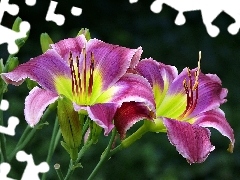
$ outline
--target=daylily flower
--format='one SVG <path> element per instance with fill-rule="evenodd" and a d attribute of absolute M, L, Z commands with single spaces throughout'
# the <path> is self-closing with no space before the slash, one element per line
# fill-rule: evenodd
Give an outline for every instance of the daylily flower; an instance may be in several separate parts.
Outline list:
<path fill-rule="evenodd" d="M 154 99 L 151 93 L 151 88 L 146 79 L 137 74 L 126 73 L 128 68 L 134 68 L 139 61 L 140 56 L 142 52 L 141 48 L 135 49 L 131 49 L 106 43 L 96 39 L 90 39 L 88 42 L 83 34 L 75 38 L 71 38 L 59 41 L 58 43 L 52 44 L 50 49 L 40 56 L 36 57 L 25 63 L 20 65 L 10 73 L 2 73 L 1 75 L 5 82 L 15 85 L 19 85 L 27 78 L 36 81 L 42 88 L 36 87 L 31 90 L 25 101 L 25 116 L 27 123 L 31 126 L 37 125 L 44 111 L 48 105 L 56 101 L 61 94 L 73 102 L 74 109 L 80 113 L 87 113 L 91 119 L 97 123 L 100 127 L 104 128 L 106 136 L 114 126 L 112 122 L 114 114 L 117 108 L 124 102 L 132 101 L 143 102 L 154 108 Z"/>
<path fill-rule="evenodd" d="M 144 121 L 143 129 L 154 132 L 166 132 L 170 141 L 181 155 L 186 158 L 189 163 L 198 163 L 203 162 L 214 148 L 210 141 L 210 131 L 205 127 L 212 127 L 216 129 L 224 136 L 228 137 L 231 142 L 228 150 L 232 152 L 234 145 L 234 136 L 233 131 L 226 119 L 223 111 L 219 108 L 220 104 L 226 102 L 227 89 L 222 88 L 221 82 L 217 75 L 209 74 L 204 74 L 200 72 L 200 63 L 198 68 L 191 70 L 187 67 L 178 75 L 177 69 L 173 66 L 166 65 L 150 59 L 144 59 L 138 63 L 135 69 L 136 72 L 147 78 L 152 87 L 152 91 L 155 97 L 156 111 L 155 118 L 154 116 L 147 106 L 137 102 L 125 103 L 117 110 L 114 123 L 121 137 L 124 138 L 127 130 L 135 123 L 143 119 L 149 119 Z M 137 113 L 141 110 L 141 114 Z M 131 117 L 127 115 L 131 113 Z"/>

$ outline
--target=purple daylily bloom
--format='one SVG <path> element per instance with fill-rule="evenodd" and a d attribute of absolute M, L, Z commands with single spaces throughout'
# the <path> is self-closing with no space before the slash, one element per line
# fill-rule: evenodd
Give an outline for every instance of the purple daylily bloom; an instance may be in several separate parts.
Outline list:
<path fill-rule="evenodd" d="M 216 75 L 210 74 L 204 74 L 200 72 L 200 67 L 192 70 L 186 68 L 179 74 L 177 73 L 177 69 L 173 66 L 166 65 L 150 59 L 144 59 L 137 64 L 135 71 L 137 72 L 147 79 L 151 85 L 153 94 L 154 94 L 156 107 L 156 117 L 153 116 L 148 108 L 136 102 L 132 103 L 126 103 L 120 108 L 117 111 L 115 119 L 115 125 L 122 138 L 125 137 L 126 132 L 135 122 L 152 117 L 150 120 L 155 122 L 145 121 L 148 125 L 149 131 L 158 132 L 166 132 L 170 141 L 181 155 L 186 158 L 189 163 L 199 163 L 203 162 L 214 148 L 211 144 L 210 139 L 210 131 L 206 127 L 212 127 L 216 129 L 224 136 L 228 137 L 231 141 L 228 150 L 232 153 L 235 141 L 233 131 L 226 119 L 223 111 L 219 107 L 222 103 L 226 102 L 227 90 L 228 89 L 222 88 L 221 81 Z M 141 115 L 134 113 L 139 111 L 139 105 L 141 108 Z M 120 123 L 123 118 L 125 123 Z M 131 117 L 127 115 L 131 113 Z"/>
<path fill-rule="evenodd" d="M 10 73 L 2 73 L 1 75 L 5 82 L 15 85 L 20 85 L 27 77 L 37 82 L 42 88 L 36 87 L 31 90 L 25 101 L 25 118 L 29 125 L 33 126 L 38 123 L 46 107 L 57 100 L 59 96 L 63 95 L 72 101 L 75 109 L 81 113 L 87 113 L 89 117 L 105 130 L 105 136 L 112 130 L 113 126 L 112 120 L 117 108 L 124 102 L 132 101 L 145 102 L 154 109 L 154 99 L 151 93 L 151 88 L 146 79 L 139 75 L 135 74 L 126 73 L 128 68 L 134 68 L 139 61 L 142 52 L 141 48 L 135 49 L 131 49 L 106 43 L 96 39 L 86 40 L 84 35 L 63 40 L 51 45 L 51 48 L 41 55 L 32 59 L 26 63 L 20 65 Z"/>

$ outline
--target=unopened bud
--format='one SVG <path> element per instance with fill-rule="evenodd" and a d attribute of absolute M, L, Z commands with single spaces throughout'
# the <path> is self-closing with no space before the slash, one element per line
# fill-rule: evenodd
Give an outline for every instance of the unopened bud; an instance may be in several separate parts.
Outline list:
<path fill-rule="evenodd" d="M 90 34 L 89 29 L 85 28 L 82 28 L 77 35 L 78 36 L 82 34 L 85 35 L 86 40 L 89 41 L 91 38 Z"/>
<path fill-rule="evenodd" d="M 42 33 L 40 37 L 40 41 L 42 52 L 44 53 L 50 48 L 50 44 L 53 44 L 53 42 L 49 35 L 46 33 Z"/>
<path fill-rule="evenodd" d="M 58 119 L 62 135 L 65 142 L 60 143 L 62 144 L 62 145 L 67 151 L 69 153 L 72 160 L 76 160 L 78 152 L 78 147 L 80 146 L 82 138 L 82 128 L 83 124 L 82 123 L 79 119 L 79 117 L 78 113 L 74 110 L 72 102 L 70 100 L 63 96 L 61 96 L 58 101 Z"/>
<path fill-rule="evenodd" d="M 5 71 L 8 72 L 12 71 L 14 69 L 18 66 L 19 62 L 17 57 L 10 57 L 7 61 L 5 67 Z"/>

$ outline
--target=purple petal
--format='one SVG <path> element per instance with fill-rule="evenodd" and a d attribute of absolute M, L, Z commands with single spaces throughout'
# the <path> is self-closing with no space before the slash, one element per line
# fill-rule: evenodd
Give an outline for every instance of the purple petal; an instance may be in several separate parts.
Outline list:
<path fill-rule="evenodd" d="M 136 74 L 126 73 L 117 83 L 102 94 L 96 101 L 96 102 L 100 103 L 109 102 L 117 103 L 120 105 L 124 102 L 128 102 L 132 101 L 139 102 L 144 102 L 151 110 L 155 111 L 155 104 L 151 86 L 150 85 L 146 79 L 141 76 Z"/>
<path fill-rule="evenodd" d="M 35 87 L 29 93 L 25 100 L 25 108 L 24 110 L 25 118 L 28 124 L 32 127 L 38 123 L 44 111 L 48 105 L 53 103 L 58 99 L 58 95 L 50 91 Z"/>
<path fill-rule="evenodd" d="M 138 64 L 141 57 L 142 51 L 143 53 L 142 47 L 139 47 L 133 57 L 131 61 L 130 67 L 128 68 L 136 68 L 134 67 Z"/>
<path fill-rule="evenodd" d="M 86 40 L 84 35 L 81 35 L 74 38 L 70 38 L 62 40 L 56 43 L 51 45 L 52 48 L 61 56 L 64 61 L 68 62 L 70 53 L 70 51 L 75 59 L 76 56 L 80 56 L 81 53 L 83 48 L 86 46 L 87 40 Z"/>
<path fill-rule="evenodd" d="M 86 49 L 87 53 L 87 63 L 90 63 L 91 53 L 93 54 L 94 58 L 94 80 L 92 81 L 99 81 L 95 79 L 99 79 L 102 83 L 102 86 L 100 90 L 101 91 L 103 92 L 114 84 L 126 73 L 128 68 L 132 66 L 132 67 L 136 65 L 136 64 L 139 60 L 142 50 L 141 48 L 135 49 L 131 49 L 123 47 L 116 45 L 108 44 L 96 39 L 92 39 L 88 41 Z M 98 91 L 99 91 L 99 85 L 100 84 L 94 83 L 93 84 L 93 91 L 94 89 Z M 80 58 L 83 59 L 83 57 Z"/>
<path fill-rule="evenodd" d="M 162 63 L 160 63 L 152 59 L 145 59 L 141 61 L 140 61 L 136 67 L 136 70 L 144 77 L 149 81 L 153 89 L 154 94 L 156 102 L 156 107 L 159 107 L 162 102 L 169 87 L 169 86 L 176 77 L 178 73 L 176 67 L 168 65 L 166 65 Z"/>
<path fill-rule="evenodd" d="M 195 116 L 202 112 L 208 111 L 216 108 L 226 101 L 225 97 L 227 96 L 227 89 L 223 88 L 222 87 L 221 81 L 217 75 L 209 74 L 206 75 L 200 72 L 199 76 L 198 95 L 197 104 L 193 112 L 186 118 L 190 118 Z M 185 94 L 185 92 L 183 86 L 183 82 L 185 78 L 187 83 L 189 79 L 186 67 L 173 82 L 170 87 L 169 90 L 168 94 L 172 95 L 178 93 L 180 93 Z M 197 69 L 193 69 L 192 71 L 191 69 L 191 75 L 193 84 L 194 84 L 195 78 L 194 73 L 195 73 Z M 195 94 L 194 92 L 194 98 L 192 99 L 195 99 Z"/>
<path fill-rule="evenodd" d="M 214 150 L 214 146 L 211 145 L 210 138 L 210 131 L 207 129 L 197 125 L 191 125 L 191 124 L 187 122 L 183 122 L 164 118 L 164 123 L 167 129 L 167 131 L 168 137 L 171 143 L 172 144 L 176 147 L 177 151 L 185 158 L 186 158 L 189 163 L 199 163 L 203 162 L 206 159 L 210 152 Z"/>
<path fill-rule="evenodd" d="M 141 120 L 146 119 L 150 120 L 153 118 L 153 114 L 152 113 L 149 109 L 144 103 L 130 102 L 124 102 L 120 108 L 118 108 L 114 117 L 114 123 L 117 130 L 120 135 L 120 138 L 123 139 L 125 138 L 126 132 L 129 129 L 137 122 Z"/>
<path fill-rule="evenodd" d="M 11 72 L 7 73 L 2 73 L 1 75 L 5 82 L 8 83 L 15 85 L 19 85 L 25 80 L 23 79 L 29 78 L 35 81 L 45 89 L 47 89 L 53 92 L 56 92 L 54 82 L 54 77 L 59 75 L 69 77 L 70 79 L 70 69 L 68 66 L 55 51 L 51 49 L 47 51 L 43 54 L 37 57 L 33 58 L 29 61 L 25 63 L 20 65 L 15 69 Z"/>
<path fill-rule="evenodd" d="M 168 86 L 176 77 L 178 72 L 177 71 L 176 67 L 168 65 L 166 65 L 162 63 L 160 63 L 150 58 L 148 59 L 144 59 L 139 62 L 136 67 L 136 70 L 144 77 L 150 82 L 151 86 L 158 85 L 160 89 L 158 90 L 163 91 L 164 87 L 164 83 L 166 83 Z M 165 82 L 166 81 L 168 82 Z"/>
<path fill-rule="evenodd" d="M 196 117 L 196 122 L 195 120 L 194 124 L 197 125 L 204 127 L 211 127 L 217 129 L 222 135 L 227 137 L 229 138 L 231 142 L 229 147 L 229 151 L 232 152 L 234 147 L 234 142 L 235 142 L 233 130 L 227 121 L 224 113 L 220 108 L 213 110 L 202 113 L 194 118 L 195 119 Z"/>
<path fill-rule="evenodd" d="M 91 106 L 87 106 L 86 110 L 87 110 L 89 117 L 97 124 L 104 129 L 104 134 L 107 135 L 110 133 L 114 126 L 113 123 L 113 118 L 115 113 L 117 109 L 117 104 L 113 103 L 105 103 L 103 104 L 96 104 Z"/>

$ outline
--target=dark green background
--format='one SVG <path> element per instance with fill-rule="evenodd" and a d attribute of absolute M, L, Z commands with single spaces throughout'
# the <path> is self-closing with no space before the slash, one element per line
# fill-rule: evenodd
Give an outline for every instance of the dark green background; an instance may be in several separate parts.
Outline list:
<path fill-rule="evenodd" d="M 210 155 L 204 163 L 189 165 L 168 141 L 166 134 L 157 134 L 149 133 L 129 148 L 115 155 L 103 166 L 96 179 L 165 179 L 169 180 L 180 179 L 236 179 L 240 176 L 239 129 L 240 108 L 239 81 L 240 75 L 239 70 L 240 44 L 240 33 L 234 36 L 228 33 L 227 28 L 234 20 L 223 12 L 212 22 L 220 28 L 220 34 L 215 38 L 210 37 L 207 33 L 201 17 L 201 11 L 184 13 L 187 22 L 182 26 L 178 26 L 173 23 L 178 12 L 164 4 L 161 14 L 154 14 L 150 9 L 151 1 L 140 0 L 137 4 L 130 4 L 128 0 L 116 1 L 106 0 L 76 1 L 58 1 L 56 12 L 64 15 L 66 19 L 64 26 L 58 26 L 53 22 L 44 21 L 50 1 L 42 1 L 38 0 L 36 5 L 32 7 L 25 5 L 24 1 L 10 0 L 10 3 L 17 3 L 20 7 L 19 17 L 31 23 L 31 31 L 29 39 L 18 55 L 21 64 L 31 58 L 41 54 L 39 39 L 40 33 L 47 32 L 55 42 L 68 37 L 74 37 L 82 27 L 89 28 L 92 36 L 109 43 L 116 44 L 132 48 L 142 47 L 144 51 L 142 58 L 151 57 L 163 63 L 174 65 L 178 68 L 179 72 L 186 66 L 193 68 L 197 66 L 198 56 L 198 51 L 202 50 L 201 72 L 216 74 L 222 79 L 223 86 L 229 89 L 228 102 L 222 106 L 228 120 L 234 130 L 236 141 L 234 153 L 230 154 L 226 151 L 229 142 L 227 138 L 222 136 L 218 131 L 211 129 L 212 134 L 211 141 L 216 148 Z M 28 92 L 25 84 L 19 87 L 9 86 L 9 91 L 4 97 L 10 101 L 10 109 L 4 114 L 6 124 L 8 116 L 13 115 L 20 118 L 20 124 L 16 129 L 17 135 L 13 137 L 7 137 L 8 152 L 10 152 L 26 126 L 23 114 L 24 100 Z M 55 118 L 53 113 L 48 121 L 49 125 L 40 130 L 24 150 L 28 153 L 32 153 L 36 164 L 45 161 Z M 82 160 L 83 169 L 77 169 L 72 179 L 85 179 L 94 167 L 107 144 L 109 137 L 101 137 L 98 144 L 94 145 Z M 54 163 L 60 163 L 65 175 L 68 165 L 68 155 L 59 144 L 50 165 L 51 168 L 47 179 L 56 179 L 56 174 L 53 168 Z M 15 161 L 11 163 L 12 169 L 9 177 L 14 178 L 19 178 L 26 164 Z M 15 18 L 5 13 L 2 24 L 10 28 Z M 71 16 L 70 10 L 73 5 L 83 9 L 82 15 L 78 17 Z M 7 59 L 6 45 L 0 45 L 0 57 Z M 137 124 L 129 133 L 133 132 L 139 124 Z"/>

